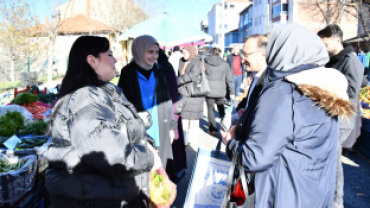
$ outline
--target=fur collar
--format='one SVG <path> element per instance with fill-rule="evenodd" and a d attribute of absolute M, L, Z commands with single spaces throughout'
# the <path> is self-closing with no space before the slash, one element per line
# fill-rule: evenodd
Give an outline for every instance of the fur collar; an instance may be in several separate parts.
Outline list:
<path fill-rule="evenodd" d="M 306 95 L 314 101 L 315 101 L 318 106 L 325 109 L 328 114 L 332 116 L 340 116 L 344 119 L 349 119 L 355 112 L 354 105 L 349 99 L 347 93 L 347 89 L 348 83 L 344 75 L 339 72 L 338 70 L 330 68 L 315 68 L 313 69 L 305 70 L 295 74 L 287 76 L 285 79 L 297 85 L 302 94 Z"/>

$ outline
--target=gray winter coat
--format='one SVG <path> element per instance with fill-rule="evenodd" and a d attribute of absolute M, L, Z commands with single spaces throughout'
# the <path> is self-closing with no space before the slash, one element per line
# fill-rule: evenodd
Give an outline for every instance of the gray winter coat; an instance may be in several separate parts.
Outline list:
<path fill-rule="evenodd" d="M 225 90 L 229 89 L 230 94 L 235 95 L 234 90 L 232 77 L 231 73 L 230 68 L 226 62 L 219 56 L 215 55 L 211 55 L 213 56 L 209 56 L 204 59 L 206 72 L 207 77 L 209 82 L 210 88 L 211 89 L 210 93 L 205 96 L 208 98 L 221 98 L 225 97 L 227 91 Z"/>
<path fill-rule="evenodd" d="M 153 154 L 147 147 L 146 129 L 132 104 L 128 102 L 120 89 L 112 84 L 108 83 L 101 87 L 90 86 L 81 88 L 59 100 L 53 110 L 51 125 L 51 131 L 52 143 L 45 154 L 49 163 L 49 167 L 46 172 L 46 187 L 53 198 L 59 201 L 68 200 L 82 201 L 87 204 L 92 201 L 99 200 L 110 202 L 115 201 L 123 205 L 138 198 L 141 194 L 148 195 L 149 173 L 154 163 Z"/>
<path fill-rule="evenodd" d="M 178 79 L 179 93 L 185 97 L 186 101 L 185 107 L 181 115 L 183 119 L 196 120 L 200 120 L 203 116 L 203 106 L 204 96 L 196 96 L 198 97 L 191 96 L 191 83 L 196 81 L 200 75 L 201 71 L 203 69 L 201 61 L 202 61 L 202 58 L 198 56 L 195 56 L 188 65 L 186 69 L 185 70 L 185 74 L 183 75 L 179 75 Z M 179 67 L 182 68 L 183 65 Z"/>
<path fill-rule="evenodd" d="M 255 208 L 332 208 L 334 198 L 338 136 L 338 115 L 348 119 L 353 113 L 353 109 L 346 93 L 347 83 L 345 77 L 335 69 L 318 68 L 312 65 L 299 67 L 286 71 L 275 71 L 269 67 L 262 86 L 255 86 L 250 99 L 248 108 L 238 122 L 236 130 L 236 137 L 227 144 L 227 153 L 231 159 L 238 148 L 242 148 L 242 162 L 244 169 L 247 173 L 255 173 L 254 187 L 255 191 Z"/>

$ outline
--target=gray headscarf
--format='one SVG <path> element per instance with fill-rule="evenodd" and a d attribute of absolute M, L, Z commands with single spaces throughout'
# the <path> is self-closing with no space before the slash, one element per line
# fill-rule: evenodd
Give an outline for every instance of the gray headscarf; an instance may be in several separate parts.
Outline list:
<path fill-rule="evenodd" d="M 153 65 L 148 65 L 144 60 L 144 54 L 148 49 L 150 47 L 155 44 L 157 44 L 159 45 L 158 41 L 153 37 L 148 35 L 142 35 L 144 36 L 140 36 L 134 39 L 132 46 L 133 60 L 137 65 L 146 70 L 152 69 Z"/>
<path fill-rule="evenodd" d="M 276 70 L 287 71 L 292 69 L 298 66 L 308 64 L 312 64 L 316 65 L 320 67 L 324 66 L 329 60 L 329 56 L 326 48 L 324 44 L 320 38 L 316 35 L 310 32 L 302 26 L 298 24 L 285 24 L 283 25 L 279 24 L 273 26 L 272 32 L 269 38 L 267 48 L 267 65 Z"/>

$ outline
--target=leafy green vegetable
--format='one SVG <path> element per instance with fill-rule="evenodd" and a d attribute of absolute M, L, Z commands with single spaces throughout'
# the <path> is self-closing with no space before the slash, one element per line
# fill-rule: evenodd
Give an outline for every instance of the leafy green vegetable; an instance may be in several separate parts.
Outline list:
<path fill-rule="evenodd" d="M 13 104 L 17 104 L 20 105 L 32 103 L 38 100 L 39 99 L 38 95 L 34 95 L 27 92 L 24 92 L 24 93 L 17 95 L 17 97 L 11 101 Z"/>
<path fill-rule="evenodd" d="M 53 94 L 39 94 L 39 101 L 40 101 L 44 103 L 51 103 L 55 100 L 57 99 L 57 95 Z"/>
<path fill-rule="evenodd" d="M 36 120 L 38 121 L 34 122 L 22 129 L 20 129 L 19 134 L 23 135 L 28 134 L 40 135 L 44 135 L 46 131 L 47 123 L 45 121 L 41 120 Z"/>
<path fill-rule="evenodd" d="M 41 146 L 46 143 L 47 139 L 48 138 L 43 137 L 40 139 L 34 138 L 30 138 L 22 139 L 22 142 L 17 145 L 16 150 L 27 149 L 32 149 L 32 148 Z"/>
<path fill-rule="evenodd" d="M 36 90 L 36 94 L 39 94 L 40 92 L 39 88 L 37 86 L 33 85 L 30 87 L 29 93 L 33 94 L 33 91 Z"/>
<path fill-rule="evenodd" d="M 2 159 L 0 159 L 0 172 L 7 172 L 11 170 L 18 170 L 24 166 L 25 162 L 18 161 L 18 162 L 14 164 L 10 164 L 6 161 Z"/>
<path fill-rule="evenodd" d="M 18 128 L 20 128 L 24 126 L 24 119 L 20 112 L 15 111 L 13 112 L 6 111 L 8 112 L 4 115 L 0 117 L 0 135 L 5 137 L 9 137 L 15 134 Z"/>

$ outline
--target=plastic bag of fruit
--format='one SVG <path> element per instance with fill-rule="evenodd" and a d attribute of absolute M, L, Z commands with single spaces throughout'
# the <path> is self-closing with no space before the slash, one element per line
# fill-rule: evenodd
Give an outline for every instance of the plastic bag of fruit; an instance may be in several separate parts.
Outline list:
<path fill-rule="evenodd" d="M 177 192 L 175 184 L 171 182 L 168 176 L 163 168 L 159 168 L 159 169 L 150 173 L 150 184 L 149 188 L 150 200 L 153 203 L 151 207 L 164 208 L 170 207 L 170 206 L 174 201 L 176 197 Z"/>

